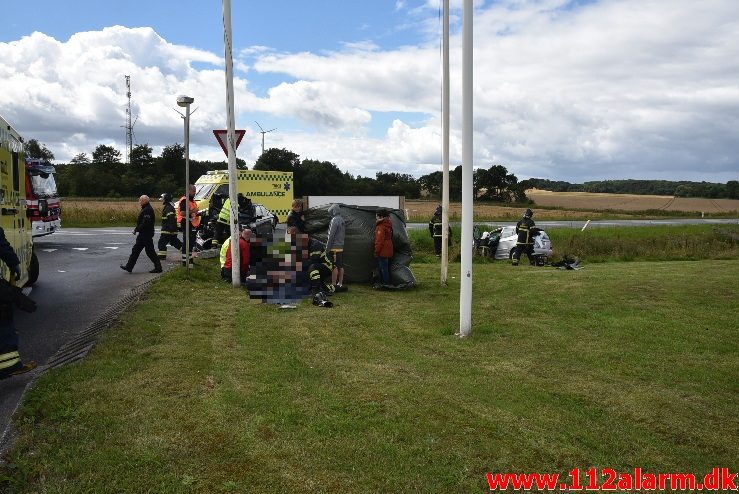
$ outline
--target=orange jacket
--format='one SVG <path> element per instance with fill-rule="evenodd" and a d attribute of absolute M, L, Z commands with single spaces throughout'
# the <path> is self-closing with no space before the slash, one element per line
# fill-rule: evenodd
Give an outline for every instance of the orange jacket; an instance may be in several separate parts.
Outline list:
<path fill-rule="evenodd" d="M 195 228 L 199 227 L 201 219 L 198 213 L 198 204 L 193 200 L 189 200 L 189 211 L 191 220 L 190 222 L 192 227 Z M 185 200 L 185 196 L 182 196 L 178 202 L 177 213 L 177 221 L 178 225 L 181 225 L 184 217 L 185 211 L 185 206 L 182 200 Z"/>
<path fill-rule="evenodd" d="M 392 239 L 393 233 L 391 221 L 389 217 L 379 219 L 376 223 L 374 245 L 374 257 L 384 257 L 391 258 L 394 252 Z"/>

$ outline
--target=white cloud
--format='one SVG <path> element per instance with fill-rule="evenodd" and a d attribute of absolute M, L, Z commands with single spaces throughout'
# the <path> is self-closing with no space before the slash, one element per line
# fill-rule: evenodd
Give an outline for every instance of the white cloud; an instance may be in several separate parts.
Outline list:
<path fill-rule="evenodd" d="M 739 173 L 739 141 L 735 136 L 739 121 L 739 15 L 735 0 L 670 0 L 603 0 L 578 6 L 566 0 L 506 0 L 493 3 L 475 1 L 475 166 L 503 163 L 518 175 L 578 181 L 600 178 L 672 178 L 726 181 Z M 407 13 L 418 29 L 425 29 L 427 42 L 385 51 L 363 32 L 334 51 L 281 53 L 268 46 L 253 46 L 240 50 L 234 64 L 241 72 L 235 82 L 237 114 L 264 113 L 302 126 L 284 126 L 269 138 L 268 146 L 285 147 L 307 158 L 331 161 L 354 174 L 373 175 L 378 169 L 427 174 L 440 155 L 440 57 L 438 40 L 427 36 L 438 28 L 438 0 L 428 0 L 424 8 Z M 119 26 L 78 34 L 63 42 L 38 33 L 11 43 L 0 43 L 0 111 L 30 137 L 40 138 L 64 160 L 101 142 L 124 141 L 124 74 L 132 76 L 138 139 L 157 147 L 181 140 L 181 122 L 172 110 L 176 94 L 195 95 L 197 111 L 193 119 L 193 152 L 204 159 L 220 153 L 209 131 L 225 123 L 223 59 L 220 55 L 167 42 L 149 28 L 130 29 Z M 461 44 L 458 32 L 452 39 L 452 164 L 460 163 Z M 239 154 L 251 161 L 261 152 L 257 133 Z M 378 128 L 377 112 L 392 112 L 395 119 L 384 129 Z M 461 0 L 453 0 L 455 32 L 459 30 Z M 264 88 L 259 98 L 249 88 L 257 77 Z M 395 7 L 406 13 L 405 2 L 397 1 Z"/>

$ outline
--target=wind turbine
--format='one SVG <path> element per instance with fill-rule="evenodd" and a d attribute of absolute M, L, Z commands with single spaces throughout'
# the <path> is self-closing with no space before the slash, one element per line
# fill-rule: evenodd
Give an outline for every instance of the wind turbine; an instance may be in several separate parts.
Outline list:
<path fill-rule="evenodd" d="M 278 129 L 275 128 L 265 131 L 260 124 L 256 121 L 254 122 L 259 126 L 262 136 L 262 143 L 261 141 L 262 149 L 262 153 L 263 155 L 265 150 L 264 147 L 264 142 L 265 134 L 273 131 Z"/>

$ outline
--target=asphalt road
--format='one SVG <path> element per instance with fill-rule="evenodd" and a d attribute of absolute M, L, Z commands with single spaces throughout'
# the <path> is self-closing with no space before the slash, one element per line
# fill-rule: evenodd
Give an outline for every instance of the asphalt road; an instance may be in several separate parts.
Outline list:
<path fill-rule="evenodd" d="M 23 360 L 35 360 L 41 367 L 66 342 L 86 328 L 110 306 L 117 302 L 134 287 L 151 279 L 157 275 L 147 273 L 153 266 L 150 260 L 142 253 L 133 272 L 129 274 L 120 269 L 119 265 L 126 262 L 135 238 L 131 233 L 131 228 L 110 228 L 106 229 L 63 229 L 51 235 L 34 239 L 35 247 L 40 265 L 40 276 L 30 295 L 37 303 L 37 310 L 31 314 L 15 310 L 15 324 L 20 340 L 20 352 Z M 0 381 L 0 441 L 26 386 L 32 380 L 33 372 Z M 170 247 L 170 259 L 176 261 L 179 255 Z"/>

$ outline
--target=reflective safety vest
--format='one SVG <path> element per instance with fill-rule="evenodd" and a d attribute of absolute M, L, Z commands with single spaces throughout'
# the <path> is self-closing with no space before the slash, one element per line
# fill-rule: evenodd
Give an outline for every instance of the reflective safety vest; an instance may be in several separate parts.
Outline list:
<path fill-rule="evenodd" d="M 191 218 L 190 222 L 192 227 L 195 228 L 199 227 L 201 218 L 197 215 L 198 209 L 197 202 L 190 200 L 189 203 L 189 210 Z M 183 195 L 177 203 L 177 221 L 178 225 L 182 223 L 184 216 L 185 211 L 181 209 L 182 201 L 186 199 Z M 195 215 L 193 218 L 193 213 Z"/>
<path fill-rule="evenodd" d="M 224 202 L 222 207 L 219 213 L 218 221 L 225 224 L 230 225 L 230 198 L 227 198 Z"/>
<path fill-rule="evenodd" d="M 231 237 L 227 237 L 222 246 L 220 250 L 220 265 L 222 269 L 225 265 L 227 256 L 227 252 L 230 245 Z"/>
<path fill-rule="evenodd" d="M 17 350 L 2 354 L 0 354 L 0 370 L 8 369 L 20 363 L 21 361 L 19 353 Z"/>

